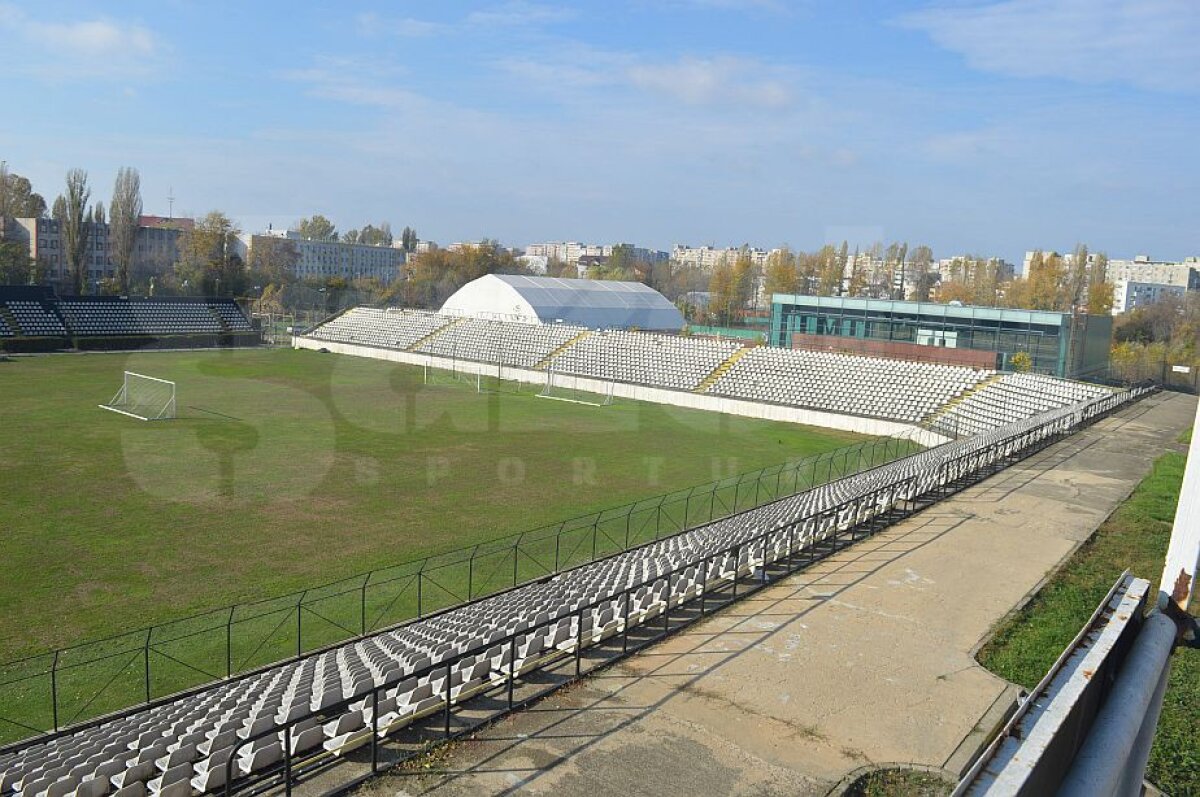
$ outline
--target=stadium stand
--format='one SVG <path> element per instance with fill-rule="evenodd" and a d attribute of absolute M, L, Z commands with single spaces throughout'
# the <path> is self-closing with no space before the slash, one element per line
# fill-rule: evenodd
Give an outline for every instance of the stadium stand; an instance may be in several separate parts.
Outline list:
<path fill-rule="evenodd" d="M 928 425 L 936 430 L 956 436 L 976 434 L 1019 419 L 1064 406 L 1101 397 L 1109 392 L 1106 388 L 1034 374 L 1015 373 L 999 375 L 980 384 L 977 388 L 950 402 L 927 418 Z"/>
<path fill-rule="evenodd" d="M 445 357 L 532 368 L 564 344 L 587 331 L 582 327 L 564 324 L 535 324 L 466 318 L 418 344 L 413 350 Z"/>
<path fill-rule="evenodd" d="M 9 337 L 13 335 L 13 333 L 4 316 L 0 314 L 0 337 Z"/>
<path fill-rule="evenodd" d="M 580 326 L 477 319 L 417 311 L 356 308 L 308 332 L 310 338 L 407 350 L 449 359 L 494 363 L 604 380 L 649 386 L 921 425 L 950 436 L 972 434 L 1074 402 L 1107 394 L 1107 389 L 1034 374 L 1005 374 L 969 367 L 826 352 L 763 347 L 744 348 L 736 342 L 622 330 L 589 331 Z"/>
<path fill-rule="evenodd" d="M 690 391 L 738 349 L 740 344 L 734 342 L 618 330 L 602 332 L 582 338 L 576 344 L 561 351 L 546 367 L 552 371 L 608 380 Z"/>
<path fill-rule="evenodd" d="M 308 336 L 321 340 L 351 343 L 404 350 L 409 349 L 424 338 L 455 321 L 455 319 L 427 312 L 408 310 L 396 311 L 358 307 L 351 309 L 310 331 Z"/>
<path fill-rule="evenodd" d="M 801 406 L 845 414 L 884 417 L 909 422 L 920 420 L 991 373 L 964 367 L 759 346 L 749 351 L 708 388 L 710 393 L 763 402 Z"/>
<path fill-rule="evenodd" d="M 16 323 L 20 335 L 26 337 L 64 336 L 68 333 L 63 322 L 50 305 L 41 300 L 15 299 L 6 303 L 8 308 Z"/>
<path fill-rule="evenodd" d="M 109 345 L 134 346 L 152 343 L 176 345 L 243 345 L 259 342 L 249 320 L 233 300 L 181 297 L 137 298 L 115 297 L 80 297 L 58 298 L 49 287 L 3 286 L 0 290 L 0 319 L 8 331 L 6 347 L 32 343 L 37 351 L 74 346 L 81 348 L 103 348 Z"/>
<path fill-rule="evenodd" d="M 227 765 L 242 784 L 279 770 L 286 750 L 311 762 L 337 756 L 479 694 L 509 684 L 518 677 L 705 594 L 893 510 L 909 511 L 919 498 L 935 500 L 963 479 L 998 468 L 1041 444 L 1073 431 L 1079 423 L 1120 406 L 1139 394 L 1131 390 L 1057 409 L 896 461 L 563 573 L 317 654 L 0 755 L 0 796 L 49 797 L 151 794 L 184 797 L 224 788 Z"/>

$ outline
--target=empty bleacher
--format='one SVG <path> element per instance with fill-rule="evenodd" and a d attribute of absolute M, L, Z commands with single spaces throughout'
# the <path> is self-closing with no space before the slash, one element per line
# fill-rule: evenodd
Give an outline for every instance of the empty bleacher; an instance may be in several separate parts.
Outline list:
<path fill-rule="evenodd" d="M 507 683 L 554 660 L 658 616 L 670 609 L 856 526 L 939 490 L 1071 428 L 1072 412 L 1059 410 L 935 448 L 566 572 L 375 635 L 9 753 L 0 754 L 0 797 L 100 797 L 107 794 L 185 797 L 223 789 L 228 761 L 236 778 L 279 769 L 286 750 L 312 763 L 314 756 L 340 756 L 379 735 L 386 736 L 422 718 Z M 1096 412 L 1125 399 L 1111 395 L 1094 403 Z"/>
<path fill-rule="evenodd" d="M 103 348 L 109 339 L 119 345 L 138 345 L 146 343 L 188 345 L 238 345 L 258 342 L 252 325 L 239 306 L 230 299 L 210 299 L 179 297 L 140 298 L 112 297 L 57 297 L 51 289 L 33 286 L 0 286 L 0 319 L 4 324 L 0 337 L 9 338 L 5 347 L 38 344 L 29 350 L 49 350 L 73 343 L 80 348 Z"/>
<path fill-rule="evenodd" d="M 587 330 L 581 327 L 563 324 L 543 325 L 468 318 L 464 318 L 447 326 L 443 331 L 424 340 L 412 350 L 454 359 L 465 359 L 489 363 L 500 363 L 517 367 L 532 368 L 561 346 Z"/>
<path fill-rule="evenodd" d="M 920 420 L 991 373 L 964 367 L 865 357 L 826 352 L 759 347 L 750 350 L 708 388 L 709 393 L 756 401 L 806 407 L 836 413 L 888 418 L 908 422 Z"/>
<path fill-rule="evenodd" d="M 586 336 L 554 357 L 547 365 L 548 370 L 575 375 L 684 391 L 690 391 L 740 347 L 736 342 L 619 330 L 612 330 Z"/>
<path fill-rule="evenodd" d="M 1035 374 L 1014 373 L 999 375 L 961 398 L 930 414 L 926 421 L 933 429 L 955 436 L 974 435 L 1035 414 L 1099 398 L 1111 392 L 1106 388 Z"/>
<path fill-rule="evenodd" d="M 66 336 L 67 332 L 63 322 L 55 312 L 52 305 L 42 300 L 30 299 L 14 299 L 7 302 L 6 305 L 17 325 L 17 332 L 24 337 Z"/>
<path fill-rule="evenodd" d="M 356 308 L 308 332 L 309 338 L 408 350 L 448 359 L 493 363 L 602 380 L 707 394 L 751 401 L 924 425 L 945 433 L 974 433 L 1082 398 L 1104 395 L 1107 390 L 1035 375 L 1000 375 L 985 369 L 836 353 L 764 347 L 743 348 L 736 342 L 620 330 L 590 331 L 573 325 L 548 325 L 447 316 L 423 311 Z"/>
<path fill-rule="evenodd" d="M 422 339 L 452 322 L 454 319 L 429 312 L 409 310 L 388 310 L 359 307 L 351 309 L 314 329 L 308 333 L 310 337 L 321 340 L 407 350 Z"/>

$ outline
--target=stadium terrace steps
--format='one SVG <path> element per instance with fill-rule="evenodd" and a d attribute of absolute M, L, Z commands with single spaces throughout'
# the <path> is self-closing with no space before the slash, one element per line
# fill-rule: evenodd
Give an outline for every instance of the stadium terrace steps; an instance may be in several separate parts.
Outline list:
<path fill-rule="evenodd" d="M 968 387 L 932 412 L 921 421 L 922 425 L 934 424 L 943 415 L 975 392 L 999 380 L 1002 375 L 997 373 L 993 373 L 977 383 Z"/>
<path fill-rule="evenodd" d="M 693 390 L 693 392 L 702 393 L 706 392 L 712 385 L 734 366 L 734 364 L 744 356 L 749 349 L 746 347 L 741 347 L 735 351 L 725 360 L 710 372 Z"/>
<path fill-rule="evenodd" d="M 548 354 L 532 367 L 536 370 L 546 370 L 555 357 L 570 347 L 574 345 L 593 333 L 589 330 L 583 330 L 569 340 L 563 343 Z"/>
<path fill-rule="evenodd" d="M 499 594 L 149 708 L 0 754 L 0 797 L 99 797 L 111 793 L 183 797 L 223 790 L 227 764 L 241 782 L 279 771 L 285 744 L 296 761 L 329 761 L 367 743 L 375 733 L 385 736 L 483 692 L 505 687 L 518 677 L 652 619 L 736 580 L 764 575 L 768 566 L 816 549 L 865 524 L 881 523 L 949 491 L 1073 430 L 1080 421 L 1114 409 L 1139 394 L 1128 391 L 1031 417 L 965 440 L 949 443 Z"/>
<path fill-rule="evenodd" d="M 457 324 L 462 323 L 467 318 L 455 318 L 449 320 L 445 324 L 434 329 L 408 346 L 406 350 L 411 351 L 415 351 L 436 337 Z"/>
<path fill-rule="evenodd" d="M 10 310 L 4 305 L 0 303 L 0 337 L 7 337 L 19 334 L 19 328 Z"/>
<path fill-rule="evenodd" d="M 1111 392 L 1108 388 L 1035 374 L 1023 373 L 1008 373 L 991 380 L 946 407 L 930 424 L 930 428 L 940 433 L 955 436 L 973 435 L 1018 419 L 1086 401 L 1096 400 Z"/>

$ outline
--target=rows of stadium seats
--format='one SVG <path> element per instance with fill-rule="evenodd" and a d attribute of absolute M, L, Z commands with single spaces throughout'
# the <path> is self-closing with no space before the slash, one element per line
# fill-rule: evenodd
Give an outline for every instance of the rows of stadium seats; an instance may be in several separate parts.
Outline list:
<path fill-rule="evenodd" d="M 838 413 L 882 417 L 911 422 L 918 421 L 991 373 L 964 367 L 769 347 L 758 347 L 748 351 L 708 388 L 709 393 L 757 401 L 807 407 Z"/>
<path fill-rule="evenodd" d="M 351 343 L 406 350 L 423 338 L 452 322 L 452 318 L 428 312 L 406 310 L 402 311 L 385 310 L 359 307 L 351 309 L 311 331 L 310 336 L 317 339 L 335 342 Z"/>
<path fill-rule="evenodd" d="M 931 416 L 930 421 L 936 429 L 955 435 L 972 435 L 1042 412 L 1098 398 L 1110 392 L 1106 388 L 1034 374 L 1005 374 L 983 384 L 959 400 L 950 404 L 942 411 Z"/>
<path fill-rule="evenodd" d="M 231 301 L 218 301 L 209 301 L 209 308 L 229 330 L 235 332 L 252 332 L 253 328 L 249 320 L 237 305 Z"/>
<path fill-rule="evenodd" d="M 8 337 L 13 335 L 12 331 L 9 327 L 7 322 L 3 315 L 0 315 L 0 337 Z"/>
<path fill-rule="evenodd" d="M 0 797 L 98 797 L 114 792 L 121 797 L 146 794 L 187 797 L 221 788 L 234 745 L 263 731 L 267 736 L 242 748 L 232 770 L 239 778 L 279 765 L 286 744 L 294 754 L 339 756 L 370 740 L 374 720 L 382 736 L 497 685 L 557 658 L 657 616 L 666 609 L 829 537 L 993 463 L 1038 439 L 1069 429 L 1072 412 L 1060 410 L 949 444 L 814 489 L 457 609 L 210 689 L 189 697 L 0 756 Z M 288 731 L 269 732 L 317 711 Z M 366 695 L 383 686 L 377 708 Z M 499 641 L 516 634 L 513 645 Z M 441 661 L 451 666 L 427 670 Z M 1115 404 L 1119 395 L 1100 400 Z"/>
<path fill-rule="evenodd" d="M 558 373 L 686 391 L 698 390 L 713 395 L 914 423 L 927 422 L 948 433 L 972 433 L 1084 398 L 1103 395 L 1107 390 L 1035 375 L 997 375 L 994 371 L 958 366 L 769 347 L 752 347 L 736 358 L 740 343 L 628 331 L 590 331 L 571 325 L 543 325 L 452 317 L 420 311 L 391 311 L 356 308 L 310 332 L 313 338 L 412 350 L 448 358 L 546 369 Z"/>
<path fill-rule="evenodd" d="M 252 331 L 252 326 L 240 308 L 231 300 L 212 299 L 204 302 L 166 299 L 109 299 L 81 298 L 59 299 L 50 294 L 39 299 L 26 296 L 0 297 L 0 307 L 6 307 L 16 325 L 3 324 L 8 336 L 33 337 L 100 337 L 189 335 Z"/>
<path fill-rule="evenodd" d="M 741 345 L 734 342 L 627 331 L 606 331 L 587 336 L 554 357 L 547 368 L 556 372 L 678 390 L 691 390 L 733 354 Z"/>
<path fill-rule="evenodd" d="M 47 303 L 39 300 L 23 300 L 15 299 L 7 302 L 7 306 L 13 317 L 22 335 L 28 337 L 59 336 L 65 336 L 67 331 L 59 317 Z"/>
<path fill-rule="evenodd" d="M 530 368 L 536 365 L 561 346 L 586 331 L 584 328 L 565 324 L 532 324 L 467 318 L 451 324 L 442 332 L 421 343 L 413 350 L 440 356 Z"/>
<path fill-rule="evenodd" d="M 215 334 L 223 331 L 222 325 L 204 303 L 131 300 L 98 302 L 79 299 L 59 300 L 58 306 L 68 324 L 76 334 L 88 336 L 106 336 L 192 334 Z"/>

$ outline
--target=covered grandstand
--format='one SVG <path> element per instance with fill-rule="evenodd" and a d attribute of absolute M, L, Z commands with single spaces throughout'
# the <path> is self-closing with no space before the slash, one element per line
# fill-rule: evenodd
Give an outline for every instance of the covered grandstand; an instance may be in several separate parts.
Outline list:
<path fill-rule="evenodd" d="M 448 299 L 440 310 L 443 315 L 549 324 L 554 323 L 572 324 L 593 329 L 635 329 L 678 332 L 684 325 L 684 319 L 678 309 L 659 292 L 641 283 L 631 282 L 489 274 L 466 284 Z"/>

